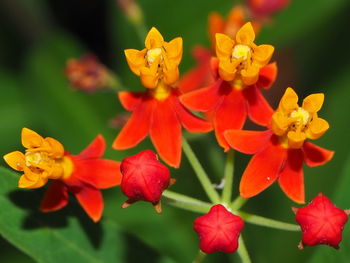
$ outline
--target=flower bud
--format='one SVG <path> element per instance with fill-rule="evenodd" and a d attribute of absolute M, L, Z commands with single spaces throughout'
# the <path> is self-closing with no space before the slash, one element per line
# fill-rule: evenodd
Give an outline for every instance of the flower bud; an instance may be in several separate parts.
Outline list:
<path fill-rule="evenodd" d="M 170 178 L 170 173 L 168 168 L 159 161 L 156 154 L 150 150 L 146 150 L 124 159 L 121 164 L 122 181 L 121 186 L 122 192 L 129 198 L 122 206 L 122 208 L 126 208 L 136 201 L 144 201 L 151 202 L 158 213 L 161 213 L 161 208 L 160 201 L 163 191 L 169 187 L 173 182 L 174 180 Z"/>
<path fill-rule="evenodd" d="M 311 246 L 325 244 L 333 247 L 337 249 L 339 248 L 339 244 L 342 239 L 342 233 L 344 226 L 348 219 L 348 211 L 337 208 L 328 198 L 321 193 L 313 199 L 308 205 L 299 209 L 293 207 L 292 209 L 296 215 L 296 221 L 301 226 L 302 236 L 302 240 L 299 245 L 299 249 L 303 249 L 304 245 Z"/>
<path fill-rule="evenodd" d="M 219 204 L 213 206 L 208 213 L 194 220 L 194 229 L 197 233 L 199 237 L 200 241 L 200 248 L 203 252 L 207 253 L 211 253 L 219 251 L 230 253 L 235 252 L 238 247 L 238 239 L 241 232 L 244 226 L 244 221 L 240 217 L 235 215 L 229 212 L 223 205 Z"/>

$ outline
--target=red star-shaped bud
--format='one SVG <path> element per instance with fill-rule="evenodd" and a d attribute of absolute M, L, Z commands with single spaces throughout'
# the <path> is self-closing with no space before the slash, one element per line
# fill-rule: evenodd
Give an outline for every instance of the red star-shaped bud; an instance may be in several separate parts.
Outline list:
<path fill-rule="evenodd" d="M 123 203 L 122 208 L 126 208 L 136 201 L 146 201 L 152 203 L 157 213 L 161 213 L 161 206 L 160 201 L 163 191 L 173 184 L 175 180 L 170 177 L 169 169 L 164 165 L 160 163 L 155 153 L 150 150 L 145 150 L 124 159 L 121 164 L 121 171 L 122 175 L 121 190 L 129 199 Z"/>
<path fill-rule="evenodd" d="M 203 252 L 207 253 L 211 253 L 219 251 L 230 253 L 235 252 L 238 247 L 238 239 L 241 232 L 244 226 L 244 222 L 240 217 L 235 215 L 229 212 L 223 205 L 219 204 L 213 206 L 208 213 L 194 220 L 194 229 L 197 233 L 199 237 L 200 241 L 200 248 Z"/>
<path fill-rule="evenodd" d="M 339 248 L 339 244 L 342 239 L 342 233 L 344 226 L 348 219 L 349 210 L 343 210 L 338 208 L 325 196 L 321 193 L 313 199 L 308 205 L 299 209 L 294 207 L 292 209 L 296 215 L 296 221 L 301 226 L 302 236 L 302 240 L 297 248 L 302 249 L 306 246 L 312 246 L 321 244 L 325 244 L 333 247 L 337 249 Z"/>

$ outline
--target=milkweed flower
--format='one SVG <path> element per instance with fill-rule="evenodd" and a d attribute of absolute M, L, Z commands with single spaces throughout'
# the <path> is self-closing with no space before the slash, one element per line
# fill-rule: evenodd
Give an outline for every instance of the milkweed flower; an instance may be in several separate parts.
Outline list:
<path fill-rule="evenodd" d="M 225 132 L 225 138 L 231 147 L 241 152 L 254 155 L 244 172 L 240 184 L 240 193 L 242 197 L 247 198 L 257 195 L 277 180 L 280 186 L 284 192 L 289 198 L 298 203 L 305 203 L 303 167 L 304 162 L 311 167 L 322 165 L 329 161 L 333 156 L 334 152 L 324 149 L 305 140 L 308 139 L 317 139 L 323 135 L 328 129 L 329 125 L 327 121 L 318 117 L 318 112 L 322 107 L 325 96 L 321 93 L 310 95 L 304 99 L 302 107 L 298 107 L 298 97 L 292 88 L 287 88 L 279 104 L 279 106 L 271 118 L 271 122 L 267 131 L 255 131 L 231 130 Z"/>
<path fill-rule="evenodd" d="M 103 89 L 112 84 L 113 80 L 108 71 L 106 67 L 101 64 L 95 56 L 91 55 L 86 55 L 78 59 L 68 59 L 65 70 L 65 74 L 69 81 L 72 87 L 76 89 L 88 92 L 93 92 L 99 89 Z"/>
<path fill-rule="evenodd" d="M 140 77 L 142 85 L 148 89 L 144 92 L 119 92 L 119 98 L 123 107 L 132 113 L 131 117 L 118 135 L 113 144 L 113 148 L 120 150 L 133 147 L 141 141 L 149 134 L 154 146 L 162 159 L 171 166 L 175 167 L 179 167 L 181 159 L 181 146 L 182 126 L 187 130 L 191 132 L 207 132 L 212 130 L 212 124 L 194 115 L 190 112 L 180 103 L 179 99 L 180 91 L 172 85 L 178 80 L 179 74 L 178 66 L 180 62 L 182 54 L 182 38 L 176 38 L 169 42 L 165 42 L 158 30 L 153 27 L 149 32 L 146 38 L 145 43 L 146 48 L 142 50 L 129 49 L 125 50 L 126 59 L 131 70 Z"/>
<path fill-rule="evenodd" d="M 302 233 L 302 240 L 299 245 L 299 249 L 303 249 L 306 246 L 313 246 L 321 244 L 325 244 L 333 247 L 339 250 L 339 244 L 342 239 L 342 232 L 347 221 L 350 211 L 337 208 L 328 198 L 321 193 L 313 199 L 307 206 L 300 208 L 293 207 L 292 209 L 296 215 L 296 222 L 300 225 Z"/>
<path fill-rule="evenodd" d="M 15 151 L 5 155 L 4 159 L 11 168 L 18 171 L 23 172 L 19 180 L 18 187 L 31 189 L 43 187 L 51 179 L 52 179 L 39 208 L 43 212 L 49 212 L 58 210 L 66 206 L 68 202 L 68 192 L 72 193 L 89 216 L 95 222 L 99 221 L 102 215 L 103 207 L 103 198 L 100 189 L 109 188 L 120 184 L 121 180 L 120 167 L 120 163 L 118 162 L 101 158 L 105 150 L 105 142 L 102 136 L 98 135 L 90 145 L 78 155 L 72 155 L 64 150 L 63 145 L 58 141 L 49 137 L 44 138 L 37 133 L 27 128 L 22 128 L 22 144 L 26 148 L 25 153 L 19 151 Z"/>
<path fill-rule="evenodd" d="M 242 129 L 248 115 L 253 122 L 262 125 L 266 125 L 269 121 L 273 111 L 261 93 L 260 88 L 269 89 L 275 80 L 277 73 L 277 67 L 275 63 L 267 65 L 273 53 L 274 49 L 272 45 L 261 45 L 257 46 L 254 42 L 255 34 L 251 23 L 246 23 L 237 33 L 234 40 L 228 36 L 223 34 L 216 34 L 216 50 L 217 60 L 212 65 L 217 74 L 215 83 L 207 87 L 189 92 L 181 96 L 181 101 L 188 109 L 204 112 L 212 111 L 215 133 L 219 144 L 226 152 L 230 149 L 224 137 L 224 131 L 232 129 Z"/>
<path fill-rule="evenodd" d="M 193 226 L 199 237 L 200 243 L 200 248 L 203 252 L 207 253 L 211 253 L 215 252 L 220 251 L 228 253 L 232 253 L 236 251 L 238 247 L 238 239 L 241 232 L 244 226 L 244 221 L 240 217 L 235 215 L 229 212 L 223 205 L 219 204 L 213 206 L 208 213 L 202 216 L 195 219 Z"/>
<path fill-rule="evenodd" d="M 121 163 L 121 171 L 122 175 L 121 190 L 129 199 L 121 207 L 125 208 L 137 201 L 144 201 L 151 202 L 158 213 L 162 213 L 160 200 L 163 192 L 176 181 L 172 178 L 170 178 L 170 173 L 168 168 L 159 161 L 156 154 L 150 150 L 145 150 L 134 155 L 123 159 Z"/>
<path fill-rule="evenodd" d="M 286 7 L 290 2 L 290 0 L 246 0 L 248 6 L 250 10 L 254 17 L 259 18 L 264 18 L 268 17 Z"/>

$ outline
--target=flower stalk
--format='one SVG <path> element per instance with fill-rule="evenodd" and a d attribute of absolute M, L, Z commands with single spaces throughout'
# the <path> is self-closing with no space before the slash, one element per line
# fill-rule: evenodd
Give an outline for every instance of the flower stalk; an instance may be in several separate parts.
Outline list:
<path fill-rule="evenodd" d="M 234 173 L 234 151 L 232 150 L 230 150 L 227 155 L 226 164 L 224 174 L 224 182 L 225 182 L 222 194 L 222 201 L 224 204 L 228 204 L 231 202 L 232 190 L 233 181 Z"/>

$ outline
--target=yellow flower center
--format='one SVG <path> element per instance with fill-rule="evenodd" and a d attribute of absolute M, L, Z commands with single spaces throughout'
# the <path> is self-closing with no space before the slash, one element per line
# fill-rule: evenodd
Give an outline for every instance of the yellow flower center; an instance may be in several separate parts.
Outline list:
<path fill-rule="evenodd" d="M 163 59 L 162 54 L 162 49 L 160 48 L 155 48 L 148 50 L 146 56 L 148 64 L 151 65 L 160 57 L 160 61 L 161 60 Z"/>
<path fill-rule="evenodd" d="M 171 91 L 171 87 L 167 85 L 164 82 L 160 81 L 156 88 L 151 90 L 151 92 L 152 96 L 158 100 L 165 100 L 170 95 Z"/>
<path fill-rule="evenodd" d="M 251 49 L 250 47 L 246 45 L 238 44 L 239 45 L 235 45 L 232 51 L 232 58 L 239 59 L 241 59 L 246 60 L 251 57 Z"/>
<path fill-rule="evenodd" d="M 299 107 L 298 109 L 291 112 L 290 117 L 295 120 L 293 123 L 294 126 L 304 126 L 304 127 L 308 124 L 310 117 L 310 113 L 303 109 L 304 108 Z"/>
<path fill-rule="evenodd" d="M 72 174 L 74 170 L 74 165 L 71 159 L 67 157 L 63 157 L 59 162 L 61 166 L 63 169 L 63 174 L 60 179 L 64 180 L 69 178 Z"/>

